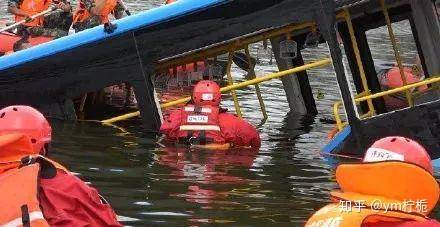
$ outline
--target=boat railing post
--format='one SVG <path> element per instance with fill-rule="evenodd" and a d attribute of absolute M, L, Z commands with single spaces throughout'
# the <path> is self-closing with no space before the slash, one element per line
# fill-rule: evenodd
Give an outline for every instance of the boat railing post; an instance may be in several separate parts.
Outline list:
<path fill-rule="evenodd" d="M 361 151 L 365 146 L 363 139 L 363 131 L 360 119 L 359 118 L 356 105 L 346 73 L 341 48 L 337 40 L 336 27 L 336 17 L 335 13 L 336 5 L 335 1 L 323 1 L 320 8 L 315 12 L 318 27 L 328 45 L 336 77 L 339 87 L 347 116 L 347 119 L 352 131 L 351 131 L 356 144 Z"/>
<path fill-rule="evenodd" d="M 260 88 L 259 84 L 254 84 L 255 88 L 261 111 L 262 111 L 263 117 L 262 122 L 261 120 L 260 126 L 264 124 L 266 121 L 268 117 L 264 101 L 262 97 Z M 249 66 L 248 71 L 250 80 L 251 79 L 255 79 L 256 77 L 255 71 L 254 69 L 255 65 L 253 65 L 252 59 L 250 55 L 249 47 L 250 46 L 246 45 L 245 50 L 245 52 Z"/>
<path fill-rule="evenodd" d="M 404 86 L 405 86 L 407 85 L 407 81 L 405 75 L 405 74 L 399 49 L 394 32 L 392 27 L 391 20 L 389 16 L 388 9 L 385 3 L 385 0 L 379 0 L 385 19 L 387 25 L 388 31 L 393 48 L 394 53 L 398 66 L 401 78 Z M 407 101 L 409 106 L 413 106 L 413 99 L 411 93 L 411 91 L 407 90 L 405 92 Z"/>
<path fill-rule="evenodd" d="M 346 21 L 352 44 L 353 51 L 355 55 L 356 60 L 358 67 L 361 80 L 364 93 L 365 91 L 367 95 L 371 94 L 366 77 L 366 74 L 363 65 L 359 49 L 355 35 L 350 13 L 348 9 L 344 7 L 344 11 L 345 15 L 344 16 Z M 367 102 L 369 112 L 375 115 L 375 109 L 373 103 L 371 99 L 370 98 Z"/>
<path fill-rule="evenodd" d="M 231 71 L 233 55 L 234 51 L 230 51 L 228 55 L 227 72 L 228 85 L 230 86 L 234 84 Z M 231 93 L 233 100 L 236 112 L 236 113 L 240 118 L 242 117 L 242 113 L 241 110 L 235 90 L 231 90 Z"/>

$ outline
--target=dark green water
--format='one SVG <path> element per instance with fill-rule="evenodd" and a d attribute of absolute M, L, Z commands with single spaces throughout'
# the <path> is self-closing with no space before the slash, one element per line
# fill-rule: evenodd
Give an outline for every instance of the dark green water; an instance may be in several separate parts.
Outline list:
<path fill-rule="evenodd" d="M 281 82 L 276 80 L 261 85 L 264 98 L 269 116 L 268 122 L 259 129 L 262 140 L 262 148 L 256 151 L 242 151 L 238 150 L 223 152 L 192 151 L 184 149 L 162 148 L 157 142 L 156 138 L 149 138 L 141 132 L 140 122 L 136 120 L 125 122 L 119 125 L 126 133 L 117 128 L 91 123 L 73 123 L 52 122 L 54 129 L 53 157 L 59 160 L 86 181 L 91 182 L 111 203 L 125 225 L 138 226 L 165 225 L 172 226 L 197 226 L 205 224 L 222 224 L 227 226 L 284 225 L 296 226 L 302 224 L 316 210 L 328 203 L 329 191 L 337 187 L 334 181 L 333 169 L 335 162 L 319 155 L 319 151 L 327 142 L 326 135 L 333 125 L 323 123 L 320 119 L 332 117 L 332 104 L 340 98 L 332 68 L 328 67 L 308 71 L 315 98 L 320 93 L 325 94 L 323 99 L 316 99 L 319 116 L 301 116 L 290 114 Z M 256 126 L 262 118 L 254 90 L 249 88 L 238 92 L 245 118 Z M 386 42 L 386 30 L 380 29 L 370 32 L 370 44 L 375 58 L 385 61 L 392 61 L 392 54 L 389 42 Z M 411 63 L 415 56 L 415 47 L 406 23 L 397 26 L 397 35 L 401 43 L 406 62 Z M 132 1 L 126 1 L 133 12 L 159 6 L 158 1 Z M 326 45 L 302 53 L 307 60 L 316 60 L 328 55 Z M 276 65 L 270 65 L 268 58 L 262 58 L 262 63 L 255 68 L 259 75 L 277 71 Z M 236 81 L 243 80 L 242 72 L 235 68 L 233 70 Z M 230 97 L 225 96 L 224 106 L 234 110 Z M 253 53 L 257 52 L 258 46 L 254 46 Z M 440 217 L 438 211 L 435 216 Z"/>

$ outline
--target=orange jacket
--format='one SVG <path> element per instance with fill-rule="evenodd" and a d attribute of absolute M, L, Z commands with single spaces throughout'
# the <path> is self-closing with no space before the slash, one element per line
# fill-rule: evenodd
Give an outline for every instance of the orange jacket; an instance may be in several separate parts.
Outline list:
<path fill-rule="evenodd" d="M 24 12 L 30 15 L 34 15 L 48 9 L 50 5 L 52 2 L 52 0 L 23 0 L 23 2 L 19 5 L 19 9 Z M 44 17 L 40 16 L 32 21 L 24 24 L 24 25 L 29 26 L 35 27 L 36 26 L 42 26 L 44 21 Z M 23 20 L 27 18 L 20 16 L 15 15 L 15 21 L 18 22 Z"/>
<path fill-rule="evenodd" d="M 353 201 L 351 211 L 341 210 L 341 206 L 335 203 L 327 205 L 315 213 L 307 222 L 305 226 L 308 227 L 333 226 L 344 227 L 361 227 L 359 226 L 381 223 L 396 223 L 412 221 L 422 223 L 429 220 L 429 219 L 422 215 L 403 213 L 405 212 L 386 211 L 379 211 L 370 209 L 366 207 L 361 209 L 357 209 L 354 207 L 355 203 Z"/>
<path fill-rule="evenodd" d="M 37 195 L 38 187 L 37 183 L 40 170 L 40 164 L 36 163 L 19 168 L 10 169 L 0 175 L 0 192 L 1 190 L 0 198 L 2 202 L 2 206 L 8 209 L 3 209 L 0 213 L 0 226 L 29 226 L 42 227 L 49 226 L 42 213 Z"/>
<path fill-rule="evenodd" d="M 108 16 L 110 15 L 115 8 L 117 4 L 117 0 L 105 0 L 106 2 L 105 6 L 102 9 L 98 15 L 100 18 L 102 24 L 110 22 L 109 21 Z M 78 5 L 77 9 L 74 14 L 73 21 L 74 24 L 78 22 L 83 22 L 91 16 L 91 14 L 88 8 L 87 10 L 82 2 L 83 1 L 78 1 Z"/>

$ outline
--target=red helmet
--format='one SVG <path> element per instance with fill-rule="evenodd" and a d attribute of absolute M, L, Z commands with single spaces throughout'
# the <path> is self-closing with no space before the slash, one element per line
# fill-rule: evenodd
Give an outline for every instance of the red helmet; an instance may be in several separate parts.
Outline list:
<path fill-rule="evenodd" d="M 14 133 L 20 133 L 29 137 L 31 141 L 33 147 L 33 151 L 36 155 L 41 152 L 45 145 L 51 142 L 51 134 L 52 130 L 50 125 L 44 116 L 37 110 L 31 107 L 27 106 L 10 106 L 0 110 L 0 135 L 4 135 Z"/>
<path fill-rule="evenodd" d="M 195 85 L 192 98 L 195 105 L 204 105 L 215 106 L 219 106 L 221 99 L 221 94 L 219 85 L 215 82 L 207 80 L 202 80 Z"/>
<path fill-rule="evenodd" d="M 404 137 L 395 136 L 383 138 L 375 142 L 367 151 L 364 157 L 363 162 L 374 162 L 390 160 L 395 160 L 415 164 L 423 168 L 433 174 L 433 168 L 431 163 L 431 159 L 425 148 L 415 141 Z"/>

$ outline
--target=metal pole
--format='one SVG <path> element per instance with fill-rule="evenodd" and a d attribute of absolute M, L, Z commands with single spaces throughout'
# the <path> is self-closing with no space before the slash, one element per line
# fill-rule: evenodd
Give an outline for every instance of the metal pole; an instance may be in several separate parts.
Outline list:
<path fill-rule="evenodd" d="M 385 4 L 385 0 L 380 0 L 380 2 L 382 9 L 386 22 L 391 42 L 393 47 L 395 58 L 397 62 L 403 84 L 403 85 L 407 85 L 407 81 L 405 75 L 401 58 L 398 46 L 391 23 L 390 17 L 389 16 L 387 7 Z M 406 96 L 409 106 L 413 106 L 413 100 L 411 94 L 409 90 L 405 91 Z"/>

